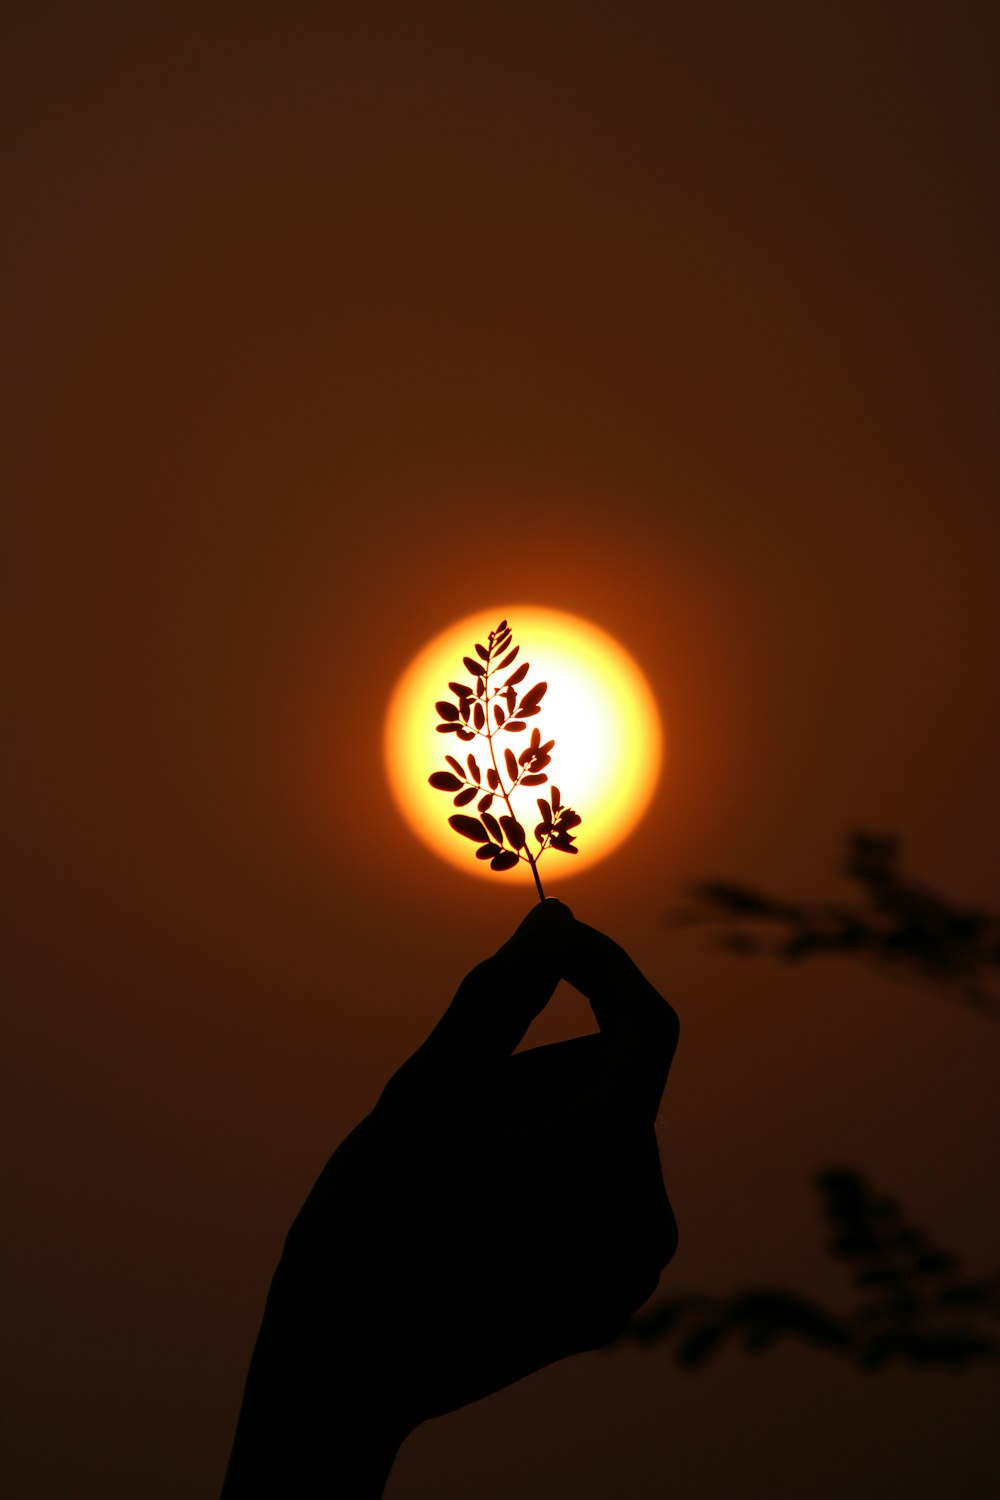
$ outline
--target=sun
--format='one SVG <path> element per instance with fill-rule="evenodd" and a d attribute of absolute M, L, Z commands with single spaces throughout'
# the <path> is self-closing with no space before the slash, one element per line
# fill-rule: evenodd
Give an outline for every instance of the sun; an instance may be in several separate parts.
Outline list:
<path fill-rule="evenodd" d="M 448 827 L 452 799 L 428 785 L 428 775 L 444 767 L 444 755 L 477 749 L 436 733 L 435 701 L 448 697 L 448 680 L 468 678 L 461 661 L 504 617 L 509 621 L 523 661 L 531 663 L 530 683 L 543 680 L 549 684 L 536 723 L 544 741 L 555 739 L 548 771 L 564 802 L 581 814 L 577 856 L 547 850 L 539 868 L 545 889 L 603 859 L 630 834 L 646 811 L 656 786 L 663 756 L 663 734 L 654 697 L 640 667 L 622 646 L 599 627 L 575 615 L 540 606 L 511 604 L 488 608 L 457 621 L 432 639 L 409 664 L 395 687 L 385 721 L 384 754 L 387 777 L 400 812 L 415 835 L 444 860 L 474 877 L 532 883 L 527 864 L 497 875 L 474 857 L 474 847 Z M 548 793 L 543 786 L 515 792 L 514 810 L 527 829 L 539 818 L 534 795 Z M 511 747 L 519 751 L 528 740 L 528 734 L 510 736 Z"/>

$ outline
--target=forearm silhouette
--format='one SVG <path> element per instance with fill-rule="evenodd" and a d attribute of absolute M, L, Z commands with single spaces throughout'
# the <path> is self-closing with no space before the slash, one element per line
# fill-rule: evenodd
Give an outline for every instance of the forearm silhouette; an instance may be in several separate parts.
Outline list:
<path fill-rule="evenodd" d="M 575 919 L 565 905 L 549 899 L 532 910 L 508 942 L 468 975 L 436 1028 L 387 1085 L 376 1107 L 335 1151 L 292 1226 L 273 1280 L 251 1365 L 222 1500 L 248 1496 L 334 1496 L 360 1500 L 381 1495 L 399 1445 L 421 1422 L 481 1398 L 561 1358 L 610 1343 L 652 1293 L 676 1246 L 676 1229 L 661 1173 L 653 1125 L 677 1041 L 678 1018 L 616 943 Z M 563 977 L 588 998 L 600 1033 L 511 1055 Z"/>

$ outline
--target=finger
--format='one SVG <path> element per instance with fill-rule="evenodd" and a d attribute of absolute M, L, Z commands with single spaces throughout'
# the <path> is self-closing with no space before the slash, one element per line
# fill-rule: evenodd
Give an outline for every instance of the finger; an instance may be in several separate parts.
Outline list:
<path fill-rule="evenodd" d="M 461 1077 L 508 1058 L 551 997 L 560 979 L 565 934 L 573 925 L 572 913 L 562 902 L 548 899 L 535 905 L 503 947 L 467 974 L 441 1021 L 401 1071 L 412 1079 L 415 1074 Z"/>
<path fill-rule="evenodd" d="M 648 981 L 623 948 L 598 930 L 576 921 L 562 935 L 562 976 L 587 999 L 624 1084 L 637 1090 L 637 1099 L 644 1107 L 654 1100 L 653 1113 L 662 1093 L 679 1035 L 679 1021 L 673 1009 Z"/>

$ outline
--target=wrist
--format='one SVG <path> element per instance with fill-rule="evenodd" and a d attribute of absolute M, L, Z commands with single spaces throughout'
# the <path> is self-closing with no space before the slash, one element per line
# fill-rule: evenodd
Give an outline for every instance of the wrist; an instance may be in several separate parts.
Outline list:
<path fill-rule="evenodd" d="M 334 1369 L 328 1361 L 277 1360 L 263 1330 L 250 1367 L 221 1500 L 247 1500 L 274 1496 L 274 1500 L 322 1500 L 380 1500 L 396 1456 L 410 1429 L 391 1415 L 391 1404 L 358 1370 Z"/>

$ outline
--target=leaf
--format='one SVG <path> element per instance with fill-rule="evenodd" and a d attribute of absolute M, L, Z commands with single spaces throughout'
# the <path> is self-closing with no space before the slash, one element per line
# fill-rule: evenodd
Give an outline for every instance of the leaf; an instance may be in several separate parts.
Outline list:
<path fill-rule="evenodd" d="M 469 722 L 470 714 L 470 699 L 463 699 L 460 706 L 460 711 L 463 722 L 467 724 Z"/>
<path fill-rule="evenodd" d="M 473 732 L 455 726 L 459 739 L 467 742 L 472 740 L 476 737 Z"/>
<path fill-rule="evenodd" d="M 484 843 L 475 852 L 475 857 L 480 860 L 492 859 L 503 851 L 497 845 L 490 843 Z"/>
<path fill-rule="evenodd" d="M 436 727 L 437 733 L 461 733 L 458 725 L 449 723 L 439 723 Z"/>
<path fill-rule="evenodd" d="M 504 722 L 505 716 L 504 712 L 498 704 L 494 703 L 493 708 L 495 721 L 498 728 L 502 726 Z"/>
<path fill-rule="evenodd" d="M 489 659 L 489 653 L 487 649 L 479 643 L 475 643 L 475 649 L 477 654 L 483 662 L 487 662 Z"/>
<path fill-rule="evenodd" d="M 521 666 L 514 671 L 506 680 L 504 684 L 504 688 L 515 686 L 522 681 L 530 669 L 530 663 L 524 661 Z"/>
<path fill-rule="evenodd" d="M 516 732 L 522 730 L 526 727 L 523 721 L 519 720 L 508 720 L 504 726 L 505 731 L 510 732 Z"/>
<path fill-rule="evenodd" d="M 484 843 L 489 836 L 478 819 L 468 815 L 456 814 L 449 817 L 448 822 L 458 833 L 476 843 Z"/>
<path fill-rule="evenodd" d="M 476 687 L 475 694 L 478 699 L 484 697 L 486 680 L 485 677 L 479 677 L 476 682 Z"/>
<path fill-rule="evenodd" d="M 487 771 L 487 782 L 492 791 L 496 791 L 499 787 L 499 777 L 497 771 L 491 767 Z"/>
<path fill-rule="evenodd" d="M 450 755 L 445 755 L 445 760 L 450 764 L 461 779 L 465 780 L 465 772 L 460 762 Z"/>
<path fill-rule="evenodd" d="M 537 803 L 541 816 L 545 823 L 551 824 L 552 818 L 552 813 L 549 802 L 543 798 L 537 798 Z M 553 803 L 556 796 L 556 788 L 552 787 Z"/>
<path fill-rule="evenodd" d="M 493 794 L 489 792 L 482 796 L 477 804 L 477 809 L 480 813 L 487 812 L 493 801 Z"/>
<path fill-rule="evenodd" d="M 484 667 L 479 663 L 470 657 L 463 657 L 463 663 L 466 668 L 473 676 L 480 677 L 484 675 Z"/>
<path fill-rule="evenodd" d="M 552 802 L 552 807 L 554 811 L 559 810 L 561 803 L 561 794 L 558 787 L 553 784 L 551 788 Z"/>
<path fill-rule="evenodd" d="M 506 769 L 509 777 L 512 781 L 516 781 L 519 773 L 517 760 L 510 748 L 505 748 L 504 752 Z"/>
<path fill-rule="evenodd" d="M 520 647 L 515 645 L 514 648 L 499 662 L 497 670 L 503 670 L 513 662 L 519 653 Z"/>
<path fill-rule="evenodd" d="M 474 706 L 473 713 L 473 721 L 474 725 L 477 730 L 482 730 L 485 723 L 485 713 L 481 702 L 477 701 Z"/>
<path fill-rule="evenodd" d="M 481 822 L 494 842 L 498 845 L 503 845 L 503 836 L 500 825 L 497 820 L 492 814 L 486 812 L 481 815 Z"/>
<path fill-rule="evenodd" d="M 515 867 L 519 862 L 519 855 L 512 851 L 501 851 L 491 860 L 491 868 L 496 871 L 506 870 Z"/>
<path fill-rule="evenodd" d="M 547 690 L 547 682 L 542 681 L 531 688 L 524 696 L 522 700 L 521 707 L 522 712 L 526 707 L 537 707 Z"/>
<path fill-rule="evenodd" d="M 444 700 L 436 702 L 435 707 L 441 720 L 453 721 L 457 721 L 459 717 L 459 709 L 456 705 Z"/>
<path fill-rule="evenodd" d="M 481 785 L 481 774 L 479 766 L 474 755 L 470 753 L 467 758 L 470 773 L 477 786 Z"/>
<path fill-rule="evenodd" d="M 467 684 L 451 681 L 448 685 L 451 691 L 459 698 L 466 698 L 471 696 L 471 690 Z"/>
<path fill-rule="evenodd" d="M 500 634 L 507 629 L 508 623 L 507 619 L 503 618 L 499 624 L 496 631 L 496 634 Z"/>
<path fill-rule="evenodd" d="M 448 772 L 440 771 L 431 775 L 428 779 L 430 785 L 436 789 L 446 791 L 455 791 L 463 785 L 462 779 Z"/>
<path fill-rule="evenodd" d="M 536 715 L 540 712 L 540 708 L 536 705 L 532 705 L 525 707 L 523 704 L 518 707 L 517 714 L 522 719 Z"/>
<path fill-rule="evenodd" d="M 455 796 L 454 800 L 454 805 L 460 807 L 465 806 L 477 796 L 478 788 L 474 787 L 466 787 Z"/>
<path fill-rule="evenodd" d="M 549 779 L 546 773 L 537 773 L 535 774 L 525 775 L 522 779 L 523 786 L 532 786 L 544 784 Z"/>
<path fill-rule="evenodd" d="M 526 840 L 525 832 L 521 824 L 511 816 L 502 816 L 499 821 L 509 844 L 516 850 L 524 847 Z"/>

